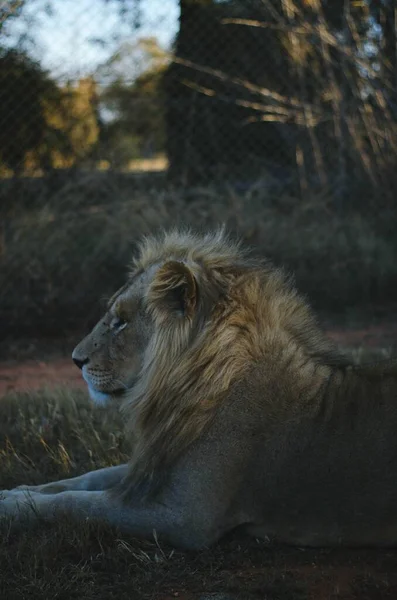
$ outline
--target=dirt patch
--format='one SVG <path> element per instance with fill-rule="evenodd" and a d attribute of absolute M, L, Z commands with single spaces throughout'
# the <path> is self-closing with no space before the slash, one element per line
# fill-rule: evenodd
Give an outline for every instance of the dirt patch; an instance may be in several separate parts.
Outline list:
<path fill-rule="evenodd" d="M 70 387 L 86 387 L 80 372 L 73 364 L 70 358 L 58 358 L 47 361 L 39 361 L 29 360 L 21 362 L 11 361 L 0 363 L 0 396 L 13 391 L 24 391 L 55 387 L 60 385 L 64 385 Z"/>

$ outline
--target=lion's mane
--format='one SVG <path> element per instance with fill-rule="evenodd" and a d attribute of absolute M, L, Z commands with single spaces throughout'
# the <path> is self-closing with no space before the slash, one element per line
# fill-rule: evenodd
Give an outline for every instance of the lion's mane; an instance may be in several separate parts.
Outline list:
<path fill-rule="evenodd" d="M 133 449 L 129 473 L 118 492 L 127 497 L 139 487 L 143 490 L 153 490 L 175 458 L 197 439 L 220 408 L 226 393 L 235 382 L 249 378 L 251 367 L 259 361 L 265 363 L 266 356 L 283 348 L 283 358 L 302 356 L 302 369 L 312 370 L 313 358 L 321 364 L 343 365 L 345 360 L 320 330 L 306 302 L 296 292 L 290 278 L 267 262 L 252 258 L 221 231 L 202 236 L 176 231 L 144 239 L 133 265 L 130 278 L 159 264 L 158 275 L 145 301 L 156 323 L 156 333 L 147 351 L 139 381 L 123 405 L 127 433 L 131 437 Z M 187 277 L 176 268 L 169 270 L 170 260 L 176 265 L 185 265 L 194 280 L 191 302 L 196 304 L 184 319 L 174 320 L 163 301 L 164 295 L 178 284 L 178 277 Z"/>

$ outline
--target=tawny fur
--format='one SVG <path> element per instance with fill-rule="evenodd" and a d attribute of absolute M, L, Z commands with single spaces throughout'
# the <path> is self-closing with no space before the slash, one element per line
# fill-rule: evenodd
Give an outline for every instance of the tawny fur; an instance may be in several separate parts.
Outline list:
<path fill-rule="evenodd" d="M 264 360 L 283 346 L 280 362 L 288 361 L 290 357 L 300 364 L 302 373 L 307 369 L 311 386 L 312 382 L 313 361 L 328 365 L 345 364 L 345 360 L 320 330 L 306 303 L 296 292 L 289 278 L 266 262 L 250 258 L 249 254 L 221 231 L 201 236 L 176 231 L 145 239 L 134 262 L 131 277 L 156 265 L 169 265 L 171 260 L 186 264 L 195 277 L 200 293 L 194 325 L 189 318 L 177 322 L 162 301 L 167 289 L 175 287 L 179 272 L 159 271 L 145 300 L 158 325 L 154 338 L 147 352 L 139 383 L 132 391 L 123 408 L 127 419 L 127 430 L 134 443 L 129 475 L 123 482 L 122 493 L 128 496 L 141 484 L 150 486 L 156 484 L 156 474 L 162 473 L 186 447 L 196 440 L 208 425 L 233 382 L 241 380 L 254 364 Z M 327 369 L 325 365 L 319 369 L 319 383 Z"/>

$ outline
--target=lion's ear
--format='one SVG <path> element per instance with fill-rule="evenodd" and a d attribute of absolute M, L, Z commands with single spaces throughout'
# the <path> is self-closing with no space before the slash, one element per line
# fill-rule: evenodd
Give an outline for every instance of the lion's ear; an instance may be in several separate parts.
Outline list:
<path fill-rule="evenodd" d="M 187 317 L 192 317 L 197 303 L 197 285 L 196 280 L 191 270 L 184 263 L 177 261 L 169 261 L 159 268 L 152 283 L 150 294 L 152 301 L 162 304 L 164 308 Z"/>

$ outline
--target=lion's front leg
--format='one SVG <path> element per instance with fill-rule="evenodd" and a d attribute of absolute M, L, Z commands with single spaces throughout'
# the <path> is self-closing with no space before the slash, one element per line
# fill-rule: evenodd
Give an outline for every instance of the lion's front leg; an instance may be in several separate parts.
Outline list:
<path fill-rule="evenodd" d="M 34 491 L 28 488 L 24 489 L 15 489 L 9 491 L 5 490 L 0 491 L 0 518 L 7 518 L 12 519 L 14 526 L 24 526 L 35 523 L 39 520 L 51 521 L 66 514 L 85 519 L 89 518 L 96 495 L 105 495 L 104 491 L 91 492 L 87 492 L 80 490 L 61 491 L 53 493 L 38 491 Z M 49 489 L 51 484 L 47 484 Z M 84 499 L 83 504 L 80 499 Z M 84 504 L 84 514 L 82 510 Z"/>
<path fill-rule="evenodd" d="M 18 493 L 22 491 L 45 494 L 55 494 L 67 491 L 97 491 L 109 489 L 121 482 L 127 473 L 128 469 L 128 464 L 125 464 L 116 466 L 104 468 L 89 472 L 77 477 L 56 481 L 36 486 L 19 486 L 9 492 Z"/>
<path fill-rule="evenodd" d="M 168 506 L 162 503 L 154 502 L 146 503 L 140 501 L 131 505 L 123 502 L 105 491 L 69 491 L 52 494 L 46 494 L 21 490 L 21 491 L 0 492 L 0 519 L 10 519 L 11 527 L 22 528 L 42 520 L 52 522 L 61 520 L 68 516 L 80 523 L 93 519 L 115 526 L 125 533 L 129 533 L 137 537 L 149 539 L 153 537 L 154 531 L 162 539 L 178 546 L 189 548 L 197 548 L 216 540 L 209 538 L 205 538 L 205 528 L 201 527 L 195 532 L 193 531 L 191 510 L 186 511 L 181 506 Z"/>

